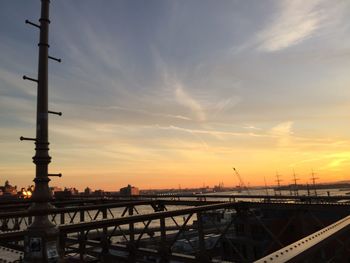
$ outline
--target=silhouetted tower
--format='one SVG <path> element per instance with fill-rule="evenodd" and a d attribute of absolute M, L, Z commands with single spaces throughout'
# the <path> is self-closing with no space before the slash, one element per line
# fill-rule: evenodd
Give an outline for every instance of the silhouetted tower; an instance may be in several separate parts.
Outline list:
<path fill-rule="evenodd" d="M 265 175 L 264 178 L 265 192 L 266 196 L 268 196 L 268 191 Z"/>
<path fill-rule="evenodd" d="M 307 196 L 310 196 L 310 188 L 308 182 L 306 185 L 307 192 Z"/>
<path fill-rule="evenodd" d="M 293 188 L 294 194 L 296 196 L 298 196 L 298 189 L 297 182 L 299 179 L 298 177 L 297 179 L 295 172 L 293 168 L 293 176 L 294 188 L 293 186 L 294 190 Z"/>
<path fill-rule="evenodd" d="M 315 174 L 312 168 L 312 174 L 311 172 L 312 177 L 311 178 L 313 186 L 314 191 L 314 195 L 317 196 L 317 194 L 316 183 L 315 183 L 317 179 L 320 179 L 316 177 L 315 178 Z"/>
<path fill-rule="evenodd" d="M 281 184 L 280 184 L 282 180 L 280 179 L 281 175 L 276 172 L 276 180 L 275 180 L 277 183 L 277 189 L 275 191 L 275 195 L 277 195 L 277 192 L 280 196 L 282 195 L 281 190 Z"/>
<path fill-rule="evenodd" d="M 35 155 L 32 159 L 36 166 L 35 189 L 32 198 L 34 202 L 30 209 L 31 212 L 37 213 L 32 224 L 28 227 L 27 234 L 25 238 L 25 247 L 24 262 L 56 262 L 60 260 L 58 242 L 58 229 L 48 218 L 48 212 L 53 206 L 49 203 L 52 197 L 49 187 L 49 176 L 61 176 L 61 174 L 48 174 L 48 166 L 51 160 L 49 153 L 48 130 L 48 113 L 62 115 L 61 112 L 48 111 L 48 58 L 61 63 L 61 60 L 48 55 L 49 43 L 48 44 L 49 26 L 50 22 L 49 17 L 49 8 L 50 0 L 41 0 L 41 16 L 39 20 L 40 25 L 26 20 L 26 23 L 40 29 L 38 72 L 38 79 L 34 79 L 23 75 L 23 79 L 32 81 L 37 83 L 37 105 L 36 128 L 36 138 L 31 138 L 21 137 L 20 140 L 28 140 L 35 141 Z"/>

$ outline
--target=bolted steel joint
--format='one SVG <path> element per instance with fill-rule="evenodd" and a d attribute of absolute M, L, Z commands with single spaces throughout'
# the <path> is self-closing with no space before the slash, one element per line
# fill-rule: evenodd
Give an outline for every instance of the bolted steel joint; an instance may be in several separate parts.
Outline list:
<path fill-rule="evenodd" d="M 49 156 L 42 157 L 38 156 L 35 156 L 32 158 L 34 163 L 39 165 L 42 164 L 49 164 L 51 161 L 51 157 Z"/>
<path fill-rule="evenodd" d="M 33 181 L 36 183 L 47 183 L 52 180 L 47 177 L 36 177 Z"/>

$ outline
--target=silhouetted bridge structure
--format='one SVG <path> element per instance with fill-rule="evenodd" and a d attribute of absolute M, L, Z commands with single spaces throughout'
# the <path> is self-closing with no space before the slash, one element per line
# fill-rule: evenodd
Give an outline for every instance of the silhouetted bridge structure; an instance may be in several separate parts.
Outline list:
<path fill-rule="evenodd" d="M 131 197 L 111 196 L 100 198 L 81 197 L 63 201 L 51 200 L 56 207 L 48 211 L 49 219 L 58 226 L 60 246 L 67 262 L 223 262 L 308 262 L 349 262 L 349 238 L 350 208 L 348 196 L 337 197 L 272 196 L 194 195 L 148 195 Z M 13 253 L 18 260 L 24 249 L 23 241 L 26 235 L 26 227 L 32 223 L 32 218 L 42 212 L 28 210 L 31 201 L 0 202 L 0 255 Z"/>

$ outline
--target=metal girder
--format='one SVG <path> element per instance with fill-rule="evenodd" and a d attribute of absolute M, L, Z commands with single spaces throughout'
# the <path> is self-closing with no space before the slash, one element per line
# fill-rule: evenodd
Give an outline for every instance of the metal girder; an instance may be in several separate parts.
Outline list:
<path fill-rule="evenodd" d="M 112 203 L 104 204 L 88 205 L 76 207 L 58 208 L 53 208 L 48 210 L 47 212 L 43 211 L 28 211 L 30 210 L 12 212 L 4 213 L 0 213 L 0 219 L 12 217 L 25 217 L 39 215 L 48 214 L 52 214 L 69 213 L 78 211 L 99 210 L 103 209 L 104 208 L 113 208 L 124 207 L 128 205 L 146 205 L 150 204 L 151 201 L 134 201 L 132 202 L 124 202 Z"/>
<path fill-rule="evenodd" d="M 116 225 L 121 225 L 125 224 L 136 223 L 144 221 L 157 219 L 164 218 L 169 218 L 173 216 L 179 216 L 187 214 L 207 211 L 232 207 L 239 205 L 236 203 L 232 203 L 226 202 L 228 203 L 222 203 L 202 206 L 189 208 L 175 210 L 155 213 L 142 215 L 137 215 L 131 216 L 124 218 L 119 218 L 102 220 L 94 222 L 87 222 L 69 225 L 60 226 L 60 230 L 65 233 L 70 233 L 84 229 L 84 230 L 100 228 L 105 227 L 110 227 Z"/>
<path fill-rule="evenodd" d="M 313 209 L 322 209 L 321 205 L 298 204 L 284 203 L 274 203 L 268 204 L 264 203 L 242 202 L 225 202 L 175 210 L 144 214 L 132 215 L 124 217 L 72 224 L 59 226 L 61 242 L 66 249 L 66 253 L 79 253 L 83 256 L 91 247 L 104 249 L 105 252 L 116 247 L 109 242 L 111 237 L 119 230 L 122 234 L 129 236 L 136 235 L 134 239 L 126 239 L 125 242 L 129 244 L 128 249 L 129 255 L 131 250 L 141 254 L 142 248 L 140 242 L 142 235 L 146 232 L 152 221 L 158 221 L 162 222 L 159 230 L 162 234 L 163 238 L 166 242 L 173 241 L 173 238 L 168 237 L 164 238 L 167 230 L 165 224 L 165 219 L 171 220 L 175 217 L 195 214 L 199 215 L 206 212 L 221 209 L 234 209 L 237 211 L 243 211 L 252 208 L 277 209 L 294 209 L 298 210 Z M 273 262 L 297 262 L 300 256 L 305 257 L 314 251 L 323 247 L 325 243 L 333 239 L 338 235 L 350 230 L 350 217 L 347 217 L 315 233 L 264 258 L 265 261 L 256 261 L 260 263 Z M 168 200 L 162 200 L 158 201 L 143 201 L 129 202 L 119 203 L 91 206 L 88 208 L 95 208 L 106 216 L 110 206 L 119 205 L 118 207 L 126 207 L 126 211 L 132 214 L 135 210 L 132 205 L 156 202 L 163 202 L 163 204 L 168 204 Z M 24 231 L 0 233 L 0 244 L 3 243 L 23 240 L 25 233 Z M 136 228 L 123 232 L 120 226 L 124 225 L 128 226 L 146 222 L 145 228 L 141 231 L 136 232 Z M 100 231 L 96 239 L 100 238 L 100 242 L 92 242 L 89 238 L 89 230 Z M 341 205 L 323 205 L 323 211 L 334 209 L 349 208 L 349 206 Z M 161 257 L 168 258 L 172 258 L 173 252 L 166 249 L 170 246 L 164 248 L 165 254 Z M 230 226 L 229 224 L 225 229 L 217 228 L 219 234 L 224 237 Z M 181 226 L 176 224 L 180 233 L 185 228 L 190 216 Z M 75 210 L 69 210 L 72 208 L 63 208 L 68 212 L 78 215 Z M 201 249 L 204 250 L 206 246 L 201 243 Z M 79 207 L 80 211 L 86 209 L 86 207 Z M 158 256 L 161 256 L 160 250 L 157 250 Z M 200 232 L 198 228 L 193 231 Z M 173 235 L 178 238 L 180 234 Z M 111 233 L 111 228 L 115 228 Z M 71 234 L 79 233 L 75 236 Z M 195 247 L 194 251 L 199 248 Z M 288 256 L 292 258 L 288 260 Z M 132 248 L 130 244 L 133 244 Z"/>
<path fill-rule="evenodd" d="M 308 255 L 309 255 L 321 248 L 325 246 L 330 241 L 335 240 L 336 237 L 342 234 L 348 233 L 350 230 L 350 216 L 348 216 L 310 235 L 287 246 L 254 262 L 257 263 L 271 263 L 276 262 L 280 263 L 287 262 L 303 262 L 303 260 L 307 260 Z"/>
<path fill-rule="evenodd" d="M 332 203 L 322 204 L 294 203 L 276 203 L 254 202 L 224 202 L 220 201 L 174 200 L 143 200 L 138 201 L 128 201 L 88 205 L 72 207 L 55 208 L 49 210 L 51 221 L 57 224 L 61 224 L 96 220 L 99 215 L 106 209 L 107 217 L 118 217 L 112 214 L 110 209 L 125 207 L 122 217 L 129 211 L 128 207 L 133 206 L 135 212 L 135 206 L 149 205 L 154 208 L 161 207 L 165 209 L 167 205 L 190 206 L 202 207 L 204 203 L 208 205 L 217 204 L 230 204 L 226 207 L 235 209 L 238 213 L 241 211 L 247 211 L 250 209 L 262 209 L 268 211 L 280 210 L 293 211 L 326 212 L 345 216 L 350 213 L 350 205 L 342 203 L 336 204 Z M 40 215 L 46 213 L 43 211 L 31 211 L 26 210 L 13 212 L 0 213 L 0 233 L 12 230 L 18 230 L 23 229 L 23 226 L 28 226 L 31 222 L 33 215 Z M 12 227 L 6 227 L 7 225 Z"/>
<path fill-rule="evenodd" d="M 151 195 L 145 195 L 129 196 L 129 197 L 118 195 L 110 195 L 110 194 L 98 198 L 94 197 L 81 195 L 73 196 L 66 200 L 58 201 L 60 200 L 50 199 L 50 202 L 54 203 L 55 205 L 67 203 L 68 204 L 83 202 L 92 202 L 125 201 L 148 200 L 164 200 L 166 199 L 175 201 L 178 200 L 201 200 L 204 202 L 210 200 L 224 199 L 223 201 L 241 200 L 242 201 L 247 200 L 264 201 L 268 203 L 285 201 L 289 201 L 289 200 L 306 203 L 324 203 L 335 202 L 341 200 L 346 200 L 350 201 L 350 196 L 294 196 L 284 195 L 280 196 L 270 195 L 236 195 L 218 194 L 214 195 L 202 194 L 173 194 Z M 0 209 L 3 205 L 10 204 L 31 204 L 34 200 L 0 200 Z"/>
<path fill-rule="evenodd" d="M 226 207 L 237 208 L 247 208 L 245 209 L 254 208 L 270 209 L 293 210 L 298 210 L 296 209 L 304 210 L 321 211 L 344 212 L 347 208 L 350 212 L 350 204 L 346 203 L 327 203 L 323 204 L 295 203 L 287 203 L 279 202 L 281 203 L 273 202 L 275 203 L 255 202 L 234 202 L 212 201 L 192 201 L 170 200 L 140 200 L 142 201 L 121 202 L 101 204 L 91 205 L 86 205 L 77 207 L 57 208 L 49 209 L 48 212 L 50 214 L 69 213 L 79 211 L 95 210 L 99 210 L 103 208 L 110 208 L 125 207 L 131 205 L 137 206 L 140 205 L 150 205 L 156 203 L 161 203 L 165 205 L 199 206 L 215 204 L 230 204 Z M 3 213 L 0 213 L 0 219 L 8 218 L 13 217 L 23 217 L 30 216 L 47 214 L 47 212 L 37 211 L 31 211 L 25 210 L 23 211 L 19 211 Z"/>

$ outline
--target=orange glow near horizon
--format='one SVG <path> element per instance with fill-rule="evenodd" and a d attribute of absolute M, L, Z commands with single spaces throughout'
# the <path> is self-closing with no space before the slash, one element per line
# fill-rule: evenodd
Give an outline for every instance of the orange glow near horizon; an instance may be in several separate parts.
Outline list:
<path fill-rule="evenodd" d="M 60 151 L 51 150 L 51 155 L 55 157 L 55 161 L 50 164 L 50 171 L 59 171 L 63 173 L 63 178 L 53 178 L 49 185 L 63 187 L 75 187 L 82 191 L 86 187 L 111 191 L 116 191 L 129 184 L 141 189 L 180 188 L 198 188 L 204 185 L 212 187 L 221 183 L 228 187 L 238 186 L 238 178 L 233 174 L 232 166 L 238 170 L 246 185 L 255 186 L 263 186 L 265 176 L 267 185 L 276 185 L 276 171 L 281 175 L 282 184 L 291 184 L 294 170 L 300 184 L 311 184 L 311 174 L 313 169 L 318 183 L 334 182 L 348 180 L 350 168 L 350 143 L 345 139 L 336 139 L 316 137 L 307 137 L 287 123 L 282 123 L 264 131 L 244 133 L 240 134 L 204 130 L 186 131 L 186 133 L 192 132 L 192 137 L 186 138 L 181 130 L 180 134 L 162 136 L 156 141 L 139 142 L 139 145 L 123 142 L 123 138 L 119 139 L 115 136 L 113 140 L 107 130 L 105 139 L 99 142 L 93 141 L 97 134 L 92 133 L 87 136 L 85 144 L 91 146 L 72 150 L 70 144 L 62 144 Z M 30 184 L 34 173 L 34 166 L 29 162 L 23 160 L 23 166 L 13 167 L 14 166 L 3 167 L 11 183 L 19 185 Z M 140 133 L 149 128 L 137 127 Z M 158 127 L 154 127 L 152 131 L 157 132 Z"/>
<path fill-rule="evenodd" d="M 130 162 L 108 165 L 97 161 L 84 164 L 85 170 L 78 167 L 67 167 L 67 172 L 75 175 L 66 180 L 82 190 L 86 186 L 113 191 L 119 190 L 120 187 L 131 184 L 142 189 L 177 188 L 193 188 L 217 185 L 222 182 L 226 187 L 238 185 L 238 180 L 232 170 L 232 166 L 238 170 L 246 184 L 252 186 L 264 185 L 264 176 L 268 185 L 275 185 L 277 171 L 281 176 L 282 184 L 292 184 L 293 168 L 298 179 L 298 183 L 303 184 L 311 183 L 311 174 L 313 169 L 318 179 L 317 183 L 333 182 L 347 180 L 350 169 L 350 151 L 344 151 L 343 142 L 323 142 L 318 145 L 306 145 L 302 146 L 284 141 L 282 147 L 279 140 L 275 147 L 270 149 L 240 148 L 235 149 L 234 147 L 217 148 L 208 146 L 189 149 L 167 149 L 156 155 L 144 152 L 144 159 L 134 159 L 131 165 Z M 62 179 L 61 186 L 66 183 Z M 342 148 L 337 151 L 337 147 Z"/>

